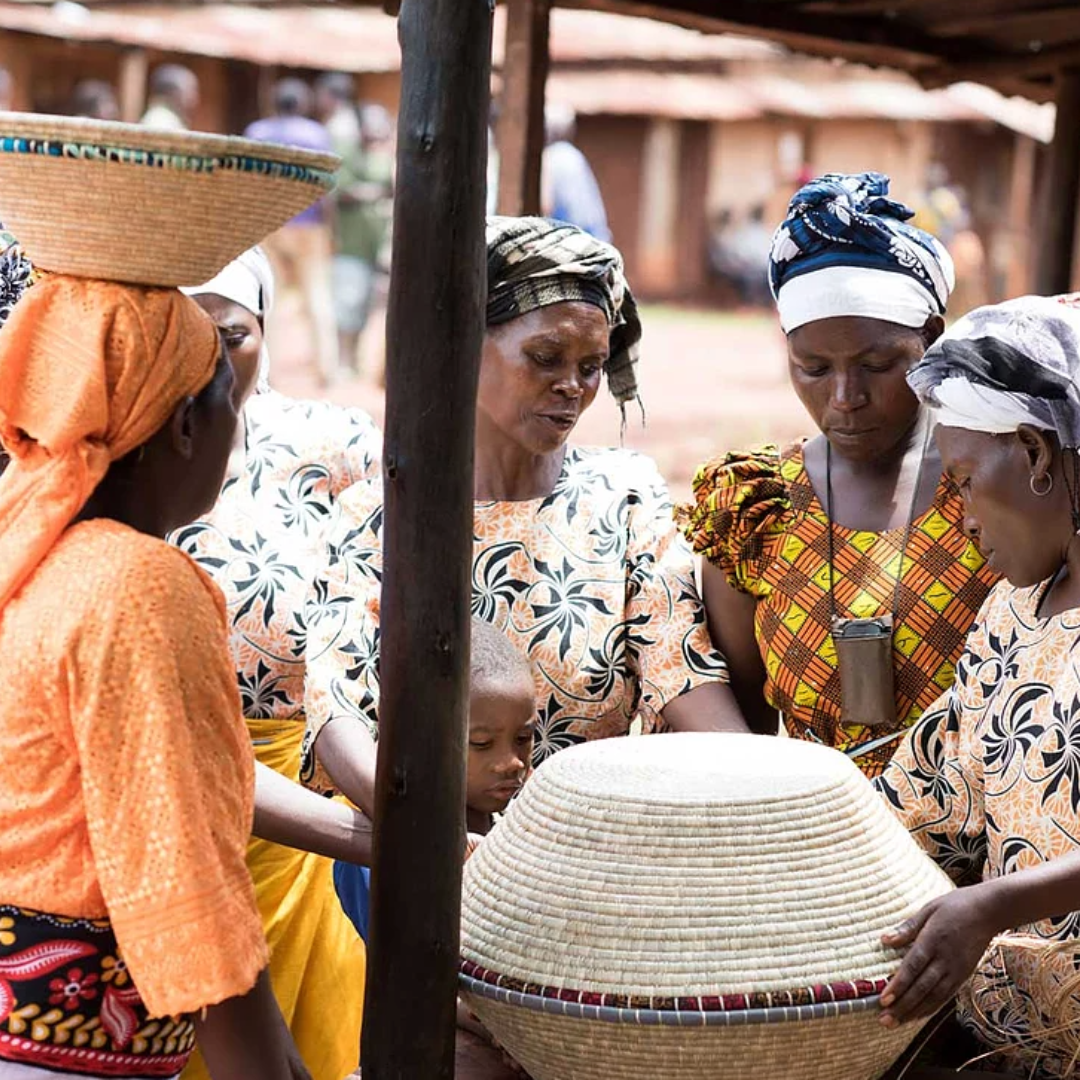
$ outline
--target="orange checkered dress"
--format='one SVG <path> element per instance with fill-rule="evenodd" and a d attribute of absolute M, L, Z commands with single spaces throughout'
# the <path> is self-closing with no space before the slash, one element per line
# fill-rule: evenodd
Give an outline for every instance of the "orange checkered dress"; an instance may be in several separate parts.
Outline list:
<path fill-rule="evenodd" d="M 802 443 L 782 452 L 770 445 L 749 453 L 731 453 L 700 466 L 694 480 L 695 501 L 676 510 L 678 524 L 697 551 L 723 570 L 732 586 L 756 598 L 755 633 L 767 673 L 764 697 L 781 712 L 789 735 L 831 746 L 849 755 L 866 775 L 875 777 L 887 766 L 903 732 L 951 685 L 964 640 L 996 578 L 962 530 L 962 500 L 954 486 L 943 476 L 931 507 L 914 521 L 902 571 L 894 636 L 894 665 L 899 730 L 841 724 L 841 691 L 831 627 L 828 556 L 828 519 L 804 468 Z M 904 538 L 904 528 L 877 533 L 834 526 L 836 612 L 841 616 L 870 617 L 891 611 Z"/>

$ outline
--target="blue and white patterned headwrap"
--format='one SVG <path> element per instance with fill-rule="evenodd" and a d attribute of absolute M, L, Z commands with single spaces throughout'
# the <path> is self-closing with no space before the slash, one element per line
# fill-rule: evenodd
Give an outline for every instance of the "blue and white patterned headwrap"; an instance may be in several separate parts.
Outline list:
<path fill-rule="evenodd" d="M 913 328 L 922 327 L 932 315 L 943 315 L 955 281 L 953 262 L 942 244 L 931 235 L 906 223 L 915 215 L 907 206 L 888 198 L 889 177 L 874 171 L 851 175 L 827 174 L 799 189 L 788 207 L 788 216 L 774 235 L 769 268 L 770 283 L 785 334 L 819 319 L 846 316 L 870 317 Z"/>

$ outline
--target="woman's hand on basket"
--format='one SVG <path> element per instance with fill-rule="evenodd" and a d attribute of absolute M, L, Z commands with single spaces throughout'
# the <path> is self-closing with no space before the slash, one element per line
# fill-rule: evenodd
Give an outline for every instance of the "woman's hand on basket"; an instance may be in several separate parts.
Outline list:
<path fill-rule="evenodd" d="M 882 1023 L 888 1027 L 931 1016 L 950 1000 L 975 969 L 992 939 L 999 930 L 980 885 L 958 890 L 932 900 L 916 915 L 881 939 L 887 947 L 908 950 L 902 964 L 881 995 Z"/>

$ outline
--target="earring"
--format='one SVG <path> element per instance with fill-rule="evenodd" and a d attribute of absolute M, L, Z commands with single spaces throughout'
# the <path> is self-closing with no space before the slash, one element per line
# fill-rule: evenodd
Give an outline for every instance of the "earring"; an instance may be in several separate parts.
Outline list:
<path fill-rule="evenodd" d="M 1038 497 L 1045 497 L 1049 495 L 1053 488 L 1054 483 L 1054 479 L 1052 475 L 1048 473 L 1044 477 L 1047 482 L 1045 488 L 1040 491 L 1036 486 L 1036 477 L 1032 474 L 1029 484 L 1032 494 Z"/>

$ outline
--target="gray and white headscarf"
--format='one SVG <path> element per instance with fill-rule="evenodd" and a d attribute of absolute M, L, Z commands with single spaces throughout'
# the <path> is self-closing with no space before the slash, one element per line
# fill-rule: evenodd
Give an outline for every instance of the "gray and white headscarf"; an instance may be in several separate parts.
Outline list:
<path fill-rule="evenodd" d="M 932 409 L 937 424 L 993 434 L 1013 433 L 1024 423 L 1055 434 L 1063 447 L 1080 448 L 1080 310 L 1063 298 L 1030 296 L 976 309 L 952 326 L 929 350 L 908 375 L 909 385 L 922 402 Z"/>

